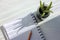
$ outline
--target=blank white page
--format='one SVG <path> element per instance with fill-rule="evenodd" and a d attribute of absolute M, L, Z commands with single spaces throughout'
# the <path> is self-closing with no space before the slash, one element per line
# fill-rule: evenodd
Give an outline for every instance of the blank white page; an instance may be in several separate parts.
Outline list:
<path fill-rule="evenodd" d="M 60 40 L 60 16 L 57 17 L 47 22 L 42 25 L 41 26 L 42 30 L 44 33 L 47 39 L 48 40 Z"/>

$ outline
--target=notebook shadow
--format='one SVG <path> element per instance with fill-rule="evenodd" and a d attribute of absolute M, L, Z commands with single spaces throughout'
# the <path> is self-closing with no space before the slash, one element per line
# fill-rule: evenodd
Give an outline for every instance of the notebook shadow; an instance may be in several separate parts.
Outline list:
<path fill-rule="evenodd" d="M 23 17 L 21 21 L 18 21 L 16 25 L 19 24 L 15 29 L 19 28 L 18 29 L 18 31 L 19 31 L 25 27 L 28 27 L 32 25 L 37 23 L 36 20 L 34 13 L 36 12 L 32 13 L 31 13 L 24 17 L 24 19 Z M 20 20 L 20 19 L 19 18 L 19 20 Z"/>
<path fill-rule="evenodd" d="M 27 27 L 36 23 L 36 19 L 35 18 L 34 13 L 31 13 L 29 14 L 25 17 L 23 18 L 21 22 L 23 27 Z"/>

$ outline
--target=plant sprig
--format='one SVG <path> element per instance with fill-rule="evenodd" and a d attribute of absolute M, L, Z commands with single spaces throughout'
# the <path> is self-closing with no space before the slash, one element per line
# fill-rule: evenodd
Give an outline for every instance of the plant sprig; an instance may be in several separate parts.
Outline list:
<path fill-rule="evenodd" d="M 44 5 L 45 7 L 44 2 L 43 4 L 41 0 L 40 3 L 40 8 L 41 8 L 43 12 L 41 16 L 43 16 L 41 17 L 45 16 L 46 12 L 50 13 L 50 12 L 54 13 L 49 9 L 52 7 L 52 2 L 50 2 L 50 4 L 46 7 L 48 8 L 44 9 Z"/>

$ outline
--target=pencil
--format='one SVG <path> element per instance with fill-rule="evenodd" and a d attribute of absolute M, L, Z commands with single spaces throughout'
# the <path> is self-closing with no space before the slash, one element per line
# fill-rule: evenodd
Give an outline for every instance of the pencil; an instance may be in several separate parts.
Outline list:
<path fill-rule="evenodd" d="M 28 39 L 29 40 L 30 40 L 32 35 L 32 30 L 29 34 Z"/>

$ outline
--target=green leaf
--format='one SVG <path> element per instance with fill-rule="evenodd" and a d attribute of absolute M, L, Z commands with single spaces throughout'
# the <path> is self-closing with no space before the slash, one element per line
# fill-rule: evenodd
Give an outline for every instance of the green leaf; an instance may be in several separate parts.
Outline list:
<path fill-rule="evenodd" d="M 44 2 L 43 5 L 43 9 L 42 9 L 44 12 Z"/>
<path fill-rule="evenodd" d="M 42 12 L 50 12 L 54 13 L 50 10 L 46 10 L 44 11 Z"/>
<path fill-rule="evenodd" d="M 40 0 L 40 7 L 43 11 L 43 4 Z"/>
<path fill-rule="evenodd" d="M 42 18 L 45 14 L 44 12 L 42 15 Z"/>
<path fill-rule="evenodd" d="M 49 10 L 51 8 L 52 2 L 50 2 L 50 3 L 46 10 Z"/>

